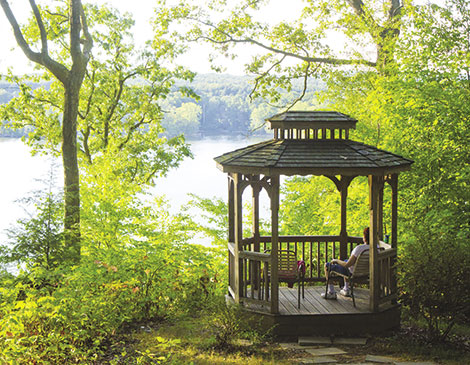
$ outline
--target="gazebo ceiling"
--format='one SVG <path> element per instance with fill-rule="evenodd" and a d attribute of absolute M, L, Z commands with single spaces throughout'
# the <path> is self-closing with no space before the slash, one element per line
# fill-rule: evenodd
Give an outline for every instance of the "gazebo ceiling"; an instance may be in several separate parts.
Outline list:
<path fill-rule="evenodd" d="M 215 158 L 218 168 L 225 172 L 249 174 L 278 175 L 356 175 L 360 176 L 375 175 L 383 175 L 408 170 L 413 162 L 410 160 L 397 155 L 365 144 L 346 139 L 273 139 L 232 151 Z"/>

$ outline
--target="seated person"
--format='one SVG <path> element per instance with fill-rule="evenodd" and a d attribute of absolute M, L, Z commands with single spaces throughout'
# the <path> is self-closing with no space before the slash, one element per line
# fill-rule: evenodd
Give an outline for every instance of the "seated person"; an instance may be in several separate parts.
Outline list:
<path fill-rule="evenodd" d="M 325 277 L 328 281 L 328 267 L 332 271 L 336 272 L 341 274 L 350 276 L 354 271 L 354 266 L 356 262 L 357 258 L 364 251 L 369 249 L 369 234 L 370 232 L 369 227 L 366 227 L 363 232 L 363 244 L 357 246 L 352 250 L 350 258 L 344 261 L 336 259 L 331 260 L 333 261 L 325 263 Z M 333 284 L 328 284 L 328 288 L 327 293 L 321 293 L 321 296 L 326 299 L 336 299 L 336 293 Z M 340 290 L 340 294 L 344 296 L 351 296 L 349 286 L 348 280 L 345 280 L 344 287 Z"/>

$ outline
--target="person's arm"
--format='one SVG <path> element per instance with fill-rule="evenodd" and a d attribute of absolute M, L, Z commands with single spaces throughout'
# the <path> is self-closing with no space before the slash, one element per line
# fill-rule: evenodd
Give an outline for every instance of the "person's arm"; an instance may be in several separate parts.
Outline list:
<path fill-rule="evenodd" d="M 331 263 L 336 264 L 338 264 L 346 268 L 348 268 L 354 265 L 357 259 L 356 256 L 352 255 L 351 255 L 347 262 L 341 260 L 335 259 L 332 260 Z"/>

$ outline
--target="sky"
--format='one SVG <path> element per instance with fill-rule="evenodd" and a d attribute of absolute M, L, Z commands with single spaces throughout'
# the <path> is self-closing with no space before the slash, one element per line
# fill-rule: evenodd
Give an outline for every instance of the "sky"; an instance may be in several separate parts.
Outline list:
<path fill-rule="evenodd" d="M 157 0 L 114 0 L 110 1 L 98 0 L 84 0 L 84 2 L 92 2 L 98 4 L 109 4 L 123 12 L 130 12 L 135 19 L 134 36 L 137 45 L 143 46 L 146 40 L 152 39 L 152 27 L 149 22 L 154 14 L 154 10 Z M 16 44 L 11 28 L 2 10 L 0 8 L 0 34 L 2 39 L 0 45 L 0 74 L 6 73 L 8 67 L 12 67 L 14 73 L 23 73 L 32 71 L 32 67 L 30 63 Z M 210 51 L 208 46 L 199 45 L 180 59 L 178 63 L 188 67 L 193 71 L 200 73 L 208 73 L 212 72 L 207 56 Z M 294 17 L 297 13 L 301 0 L 273 0 L 269 8 L 269 13 L 262 14 L 271 21 L 277 22 L 290 17 Z M 24 23 L 30 12 L 30 8 L 28 0 L 9 0 L 11 7 L 20 24 Z M 226 61 L 225 67 L 228 73 L 235 74 L 243 74 L 243 59 L 249 59 L 250 48 L 245 47 L 238 62 Z M 38 4 L 50 2 L 46 0 L 37 0 Z M 194 4 L 201 3 L 205 0 L 193 0 Z M 287 1 L 289 2 L 289 6 L 286 6 Z"/>
<path fill-rule="evenodd" d="M 157 0 L 84 0 L 84 3 L 109 4 L 123 12 L 130 12 L 135 19 L 134 36 L 137 45 L 141 46 L 152 37 L 152 28 L 150 21 L 153 15 Z M 0 10 L 0 75 L 6 73 L 8 67 L 12 67 L 14 74 L 22 74 L 26 72 L 32 72 L 32 66 L 18 47 L 15 42 L 11 28 L 1 9 Z M 260 20 L 266 20 L 272 23 L 277 23 L 283 20 L 295 19 L 299 13 L 303 0 L 271 0 L 269 5 L 261 15 Z M 209 73 L 213 72 L 210 67 L 208 56 L 210 49 L 208 45 L 199 44 L 194 46 L 190 52 L 179 59 L 178 63 L 198 73 Z M 237 49 L 239 56 L 236 61 L 221 59 L 222 64 L 226 67 L 226 72 L 231 74 L 240 75 L 244 73 L 243 65 L 248 61 L 253 53 L 257 51 L 254 46 L 244 46 Z M 30 12 L 29 0 L 9 0 L 13 10 L 20 24 L 25 22 Z M 37 0 L 38 4 L 50 3 L 54 0 Z M 205 0 L 191 0 L 194 5 L 204 3 Z M 443 5 L 444 0 L 432 0 L 432 2 Z M 415 0 L 415 3 L 425 3 L 430 0 Z M 342 44 L 337 40 L 332 40 L 332 44 Z M 175 3 L 180 0 L 168 0 Z M 236 4 L 238 0 L 230 0 Z"/>

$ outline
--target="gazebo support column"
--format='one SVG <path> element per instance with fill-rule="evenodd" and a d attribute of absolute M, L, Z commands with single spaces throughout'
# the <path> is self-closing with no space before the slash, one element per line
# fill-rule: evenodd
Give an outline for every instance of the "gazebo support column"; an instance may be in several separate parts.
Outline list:
<path fill-rule="evenodd" d="M 259 175 L 254 175 L 252 178 L 252 214 L 253 218 L 252 222 L 253 244 L 253 251 L 260 252 L 260 242 L 259 219 L 259 213 L 260 209 L 259 202 L 259 198 L 261 187 L 259 183 L 258 184 L 260 178 Z M 259 264 L 253 264 L 253 267 L 249 268 L 252 270 L 252 277 L 255 278 L 256 282 L 254 282 L 254 289 L 258 289 L 260 284 L 257 279 L 259 277 L 259 273 L 260 269 Z"/>
<path fill-rule="evenodd" d="M 397 233 L 398 211 L 398 174 L 392 174 L 388 182 L 389 182 L 392 191 L 391 202 L 391 244 L 392 248 L 397 249 Z M 397 292 L 397 282 L 396 271 L 392 269 L 391 276 L 391 280 L 392 292 Z M 396 258 L 392 258 L 391 262 L 391 266 L 395 267 L 396 262 Z M 397 301 L 393 301 L 394 303 Z"/>
<path fill-rule="evenodd" d="M 341 220 L 340 243 L 340 259 L 344 260 L 348 258 L 347 245 L 348 241 L 347 222 L 347 204 L 348 188 L 351 182 L 355 176 L 341 176 L 341 180 L 339 180 L 334 176 L 325 176 L 333 181 L 341 195 Z"/>
<path fill-rule="evenodd" d="M 370 253 L 370 301 L 369 303 L 371 312 L 377 312 L 379 303 L 379 278 L 377 252 L 378 239 L 379 213 L 379 196 L 380 186 L 383 185 L 383 177 L 379 176 L 369 175 L 369 194 L 370 216 L 370 234 L 369 241 L 370 247 L 369 251 Z"/>
<path fill-rule="evenodd" d="M 354 176 L 342 176 L 340 181 L 341 205 L 341 220 L 340 243 L 340 259 L 344 260 L 348 258 L 347 246 L 348 242 L 347 221 L 347 203 L 348 189 L 351 182 L 354 178 Z"/>
<path fill-rule="evenodd" d="M 233 173 L 234 183 L 234 221 L 235 255 L 235 266 L 234 270 L 235 276 L 235 297 L 234 299 L 236 303 L 240 303 L 240 296 L 243 296 L 243 288 L 241 284 L 241 281 L 243 277 L 243 267 L 239 256 L 239 252 L 243 249 L 242 244 L 243 234 L 242 219 L 243 221 L 242 202 L 243 187 L 242 184 L 242 175 L 238 173 Z"/>
<path fill-rule="evenodd" d="M 390 178 L 389 183 L 391 187 L 392 192 L 391 203 L 391 244 L 392 248 L 397 248 L 397 233 L 398 211 L 398 174 L 392 174 Z"/>
<path fill-rule="evenodd" d="M 279 313 L 278 272 L 278 258 L 279 224 L 278 220 L 279 206 L 279 189 L 280 181 L 279 176 L 271 176 L 271 189 L 270 193 L 271 203 L 271 224 L 272 238 L 271 261 L 271 313 L 275 314 Z"/>
<path fill-rule="evenodd" d="M 379 184 L 378 201 L 378 238 L 381 240 L 385 239 L 384 238 L 384 232 L 383 215 L 383 211 L 384 191 L 384 187 L 383 178 L 382 181 L 380 185 Z"/>
<path fill-rule="evenodd" d="M 228 238 L 229 246 L 235 242 L 235 198 L 234 179 L 233 174 L 228 174 Z M 235 269 L 239 267 L 237 266 L 238 258 L 238 253 L 236 252 L 232 253 L 229 248 L 228 253 L 228 276 L 229 292 L 232 296 L 235 301 L 238 290 L 235 281 Z"/>

